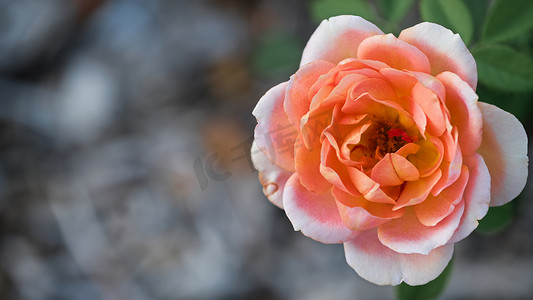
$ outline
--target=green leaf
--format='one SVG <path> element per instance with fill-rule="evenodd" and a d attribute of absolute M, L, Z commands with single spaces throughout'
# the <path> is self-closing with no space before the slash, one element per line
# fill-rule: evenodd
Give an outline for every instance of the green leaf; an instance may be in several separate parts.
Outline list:
<path fill-rule="evenodd" d="M 261 76 L 271 77 L 282 76 L 286 76 L 287 77 L 298 69 L 299 63 L 303 49 L 303 45 L 293 36 L 286 34 L 275 33 L 277 34 L 268 34 L 261 37 L 257 45 L 252 53 L 251 61 L 253 71 Z"/>
<path fill-rule="evenodd" d="M 504 110 L 509 112 L 519 119 L 522 123 L 528 122 L 531 118 L 531 112 L 533 109 L 533 93 L 531 92 L 526 93 L 522 92 L 518 93 L 514 92 L 505 92 L 489 88 L 483 84 L 479 84 L 476 91 L 479 97 L 479 101 L 486 102 L 497 106 Z"/>
<path fill-rule="evenodd" d="M 416 286 L 411 286 L 404 283 L 396 287 L 396 295 L 399 300 L 432 300 L 437 298 L 444 290 L 448 281 L 449 276 L 451 273 L 453 262 L 453 258 L 438 278 L 424 285 Z"/>
<path fill-rule="evenodd" d="M 472 17 L 466 5 L 460 0 L 422 0 L 420 3 L 420 11 L 423 20 L 440 24 L 450 29 L 455 32 L 459 33 L 465 44 L 469 43 L 473 34 L 473 24 Z"/>
<path fill-rule="evenodd" d="M 511 39 L 527 33 L 529 29 L 533 28 L 533 1 L 529 0 L 499 0 L 494 3 L 490 10 L 483 32 L 483 41 L 492 43 Z"/>
<path fill-rule="evenodd" d="M 496 207 L 490 207 L 488 213 L 484 218 L 480 220 L 478 225 L 477 230 L 478 231 L 485 234 L 492 234 L 497 233 L 502 231 L 510 225 L 514 217 L 515 213 L 515 200 L 502 206 Z"/>
<path fill-rule="evenodd" d="M 371 21 L 375 19 L 374 13 L 373 12 L 368 5 L 364 0 L 315 0 L 311 2 L 310 9 L 311 17 L 316 23 L 320 23 L 322 20 L 327 19 L 333 16 L 342 15 L 357 15 L 362 17 L 367 20 Z"/>
<path fill-rule="evenodd" d="M 484 25 L 486 15 L 489 7 L 490 1 L 484 0 L 468 0 L 464 2 L 469 9 L 472 17 L 474 30 L 474 37 L 476 40 L 480 38 L 482 33 L 483 23 Z"/>
<path fill-rule="evenodd" d="M 477 64 L 479 77 L 479 81 L 486 85 L 503 91 L 518 92 L 527 91 L 533 89 L 533 60 L 529 57 L 506 46 L 495 45 L 474 49 L 473 54 Z"/>
<path fill-rule="evenodd" d="M 411 9 L 415 1 L 413 0 L 378 0 L 377 4 L 382 14 L 390 21 L 397 22 L 403 19 Z"/>

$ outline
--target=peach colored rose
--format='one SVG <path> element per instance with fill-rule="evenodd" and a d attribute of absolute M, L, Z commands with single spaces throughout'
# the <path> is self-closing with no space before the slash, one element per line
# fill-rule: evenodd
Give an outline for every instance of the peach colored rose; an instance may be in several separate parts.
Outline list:
<path fill-rule="evenodd" d="M 397 285 L 403 281 L 412 285 L 424 284 L 438 276 L 451 259 L 454 244 L 470 234 L 487 212 L 489 205 L 502 205 L 516 197 L 524 187 L 527 176 L 527 139 L 523 126 L 514 116 L 492 105 L 480 102 L 475 92 L 477 81 L 476 63 L 460 37 L 442 26 L 431 23 L 422 23 L 402 31 L 398 38 L 390 34 L 384 34 L 373 24 L 357 16 L 338 16 L 322 22 L 311 37 L 303 53 L 300 68 L 289 80 L 274 87 L 261 98 L 253 112 L 258 122 L 251 154 L 268 199 L 285 211 L 295 229 L 318 241 L 326 243 L 343 243 L 348 264 L 362 277 L 374 283 Z"/>

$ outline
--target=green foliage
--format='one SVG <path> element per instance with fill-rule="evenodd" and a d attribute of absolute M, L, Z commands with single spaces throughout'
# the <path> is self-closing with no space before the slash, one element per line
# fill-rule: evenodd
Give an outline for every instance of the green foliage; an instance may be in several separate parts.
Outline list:
<path fill-rule="evenodd" d="M 449 277 L 451 273 L 453 263 L 453 259 L 452 259 L 442 273 L 434 280 L 424 285 L 416 286 L 410 286 L 404 283 L 403 283 L 396 288 L 396 295 L 399 300 L 430 300 L 437 299 L 444 290 L 446 286 Z"/>
<path fill-rule="evenodd" d="M 371 9 L 366 1 L 362 0 L 315 0 L 311 2 L 310 9 L 311 17 L 316 23 L 320 23 L 322 20 L 327 19 L 333 16 L 342 15 L 355 15 L 360 16 L 367 20 L 372 21 L 375 19 L 374 13 Z"/>
<path fill-rule="evenodd" d="M 404 18 L 411 9 L 415 1 L 413 0 L 378 0 L 377 3 L 381 13 L 385 16 L 386 19 L 393 22 L 397 22 Z"/>
<path fill-rule="evenodd" d="M 531 111 L 533 108 L 533 92 L 526 93 L 506 92 L 489 88 L 481 83 L 476 91 L 479 97 L 479 101 L 486 102 L 497 106 L 511 113 L 524 123 L 531 120 Z"/>
<path fill-rule="evenodd" d="M 488 212 L 486 216 L 480 221 L 478 226 L 477 231 L 486 234 L 492 234 L 497 233 L 502 231 L 510 225 L 515 215 L 516 199 L 502 206 L 496 207 L 491 207 Z"/>
<path fill-rule="evenodd" d="M 462 0 L 422 0 L 420 3 L 420 12 L 423 20 L 440 24 L 450 29 L 455 32 L 459 33 L 465 44 L 469 43 L 473 34 L 473 24 L 472 17 L 468 8 Z"/>
<path fill-rule="evenodd" d="M 299 63 L 303 49 L 303 45 L 299 42 L 297 38 L 287 34 L 270 34 L 264 35 L 258 43 L 252 54 L 252 68 L 254 72 L 261 76 L 271 77 L 282 76 L 288 76 L 293 73 L 298 69 Z"/>
<path fill-rule="evenodd" d="M 529 0 L 497 0 L 491 8 L 483 31 L 483 41 L 489 43 L 499 42 L 511 39 L 527 33 L 531 29 L 533 28 L 533 1 Z"/>
<path fill-rule="evenodd" d="M 469 9 L 470 13 L 472 17 L 473 25 L 474 28 L 473 39 L 477 40 L 481 37 L 483 25 L 484 25 L 485 17 L 489 7 L 490 1 L 484 0 L 468 0 L 464 2 Z"/>
<path fill-rule="evenodd" d="M 500 45 L 493 45 L 475 49 L 473 52 L 478 67 L 479 81 L 487 86 L 504 91 L 517 92 L 527 91 L 533 89 L 533 60 L 529 57 L 509 47 Z"/>

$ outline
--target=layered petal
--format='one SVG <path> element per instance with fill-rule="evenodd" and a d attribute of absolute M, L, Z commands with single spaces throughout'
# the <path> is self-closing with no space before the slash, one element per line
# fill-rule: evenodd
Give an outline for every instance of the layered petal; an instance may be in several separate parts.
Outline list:
<path fill-rule="evenodd" d="M 482 219 L 488 211 L 490 200 L 491 180 L 489 172 L 481 155 L 476 153 L 473 155 L 464 157 L 464 164 L 468 167 L 469 173 L 469 179 L 463 195 L 465 206 L 465 210 L 461 219 L 460 225 L 450 240 L 450 243 L 454 243 L 463 239 L 471 233 L 478 225 L 478 220 Z"/>
<path fill-rule="evenodd" d="M 378 27 L 358 16 L 341 15 L 322 21 L 310 38 L 302 54 L 301 66 L 313 61 L 320 60 L 325 60 L 336 64 L 346 58 L 357 57 L 357 50 L 360 43 L 367 38 L 371 36 L 384 33 Z"/>
<path fill-rule="evenodd" d="M 375 35 L 364 40 L 359 46 L 357 52 L 357 57 L 360 59 L 374 60 L 384 62 L 389 66 L 396 69 L 403 70 L 403 69 L 428 73 L 431 71 L 430 63 L 426 55 L 414 46 L 395 37 L 391 34 L 384 35 Z"/>
<path fill-rule="evenodd" d="M 411 285 L 422 285 L 434 279 L 442 272 L 449 262 L 453 254 L 453 245 L 446 245 L 435 249 L 426 255 L 420 254 L 404 254 L 398 253 L 385 246 L 379 241 L 375 230 L 369 230 L 362 233 L 353 240 L 344 243 L 346 259 L 349 265 L 363 278 L 376 284 L 383 285 L 398 285 L 403 281 Z"/>
<path fill-rule="evenodd" d="M 427 254 L 437 247 L 447 244 L 458 227 L 464 210 L 464 203 L 460 201 L 452 213 L 434 226 L 426 226 L 421 223 L 417 217 L 413 209 L 407 209 L 403 217 L 391 221 L 379 226 L 378 231 L 379 240 L 385 245 L 396 252 L 410 254 L 410 253 Z"/>
<path fill-rule="evenodd" d="M 299 176 L 300 181 L 302 185 L 312 192 L 322 193 L 330 188 L 331 184 L 324 178 L 320 172 L 321 154 L 321 148 L 318 147 L 314 147 L 310 149 L 306 148 L 303 144 L 302 138 L 299 136 L 295 149 L 295 164 L 296 172 Z"/>
<path fill-rule="evenodd" d="M 477 152 L 482 155 L 490 173 L 491 181 L 491 206 L 500 206 L 510 201 L 519 195 L 526 183 L 528 172 L 527 142 L 527 135 L 521 123 L 511 114 L 493 105 L 480 102 L 478 104 L 483 116 L 483 134 L 482 143 Z"/>
<path fill-rule="evenodd" d="M 483 122 L 481 112 L 477 104 L 478 97 L 472 88 L 458 76 L 450 72 L 444 72 L 436 76 L 446 88 L 446 100 L 447 106 L 450 112 L 452 124 L 457 127 L 459 133 L 459 144 L 464 155 L 470 155 L 478 149 L 481 143 L 482 137 L 482 130 Z"/>
<path fill-rule="evenodd" d="M 294 171 L 294 144 L 299 130 L 290 123 L 283 108 L 283 102 L 285 97 L 285 93 L 288 83 L 284 82 L 270 89 L 259 101 L 252 113 L 256 118 L 258 122 L 254 132 L 254 139 L 258 148 L 262 150 L 273 163 L 289 171 Z"/>
<path fill-rule="evenodd" d="M 283 194 L 283 204 L 286 213 L 293 226 L 295 231 L 299 230 L 305 235 L 315 240 L 325 243 L 339 243 L 353 239 L 358 233 L 347 228 L 344 224 L 339 213 L 335 200 L 329 190 L 323 193 L 314 193 L 305 188 L 300 182 L 299 175 L 295 173 L 290 177 L 285 186 Z"/>
<path fill-rule="evenodd" d="M 270 201 L 277 206 L 283 209 L 283 204 L 282 199 L 284 187 L 288 179 L 292 174 L 292 173 L 274 164 L 270 160 L 257 146 L 254 141 L 251 148 L 251 158 L 254 166 L 258 171 L 259 175 L 259 179 L 263 187 L 263 192 Z"/>
<path fill-rule="evenodd" d="M 468 168 L 463 165 L 461 175 L 455 183 L 444 190 L 440 194 L 436 196 L 429 195 L 427 199 L 414 207 L 415 212 L 420 222 L 426 226 L 435 226 L 442 220 L 453 212 L 455 207 L 463 198 L 463 194 L 469 177 Z"/>
<path fill-rule="evenodd" d="M 302 66 L 300 68 L 290 79 L 286 92 L 284 102 L 284 108 L 290 122 L 295 126 L 299 127 L 301 118 L 309 111 L 311 100 L 309 97 L 311 87 L 321 75 L 325 74 L 336 65 L 327 61 L 318 60 Z"/>
<path fill-rule="evenodd" d="M 420 49 L 429 59 L 431 66 L 431 74 L 434 76 L 445 71 L 449 71 L 458 75 L 465 81 L 475 90 L 477 83 L 477 70 L 476 63 L 472 55 L 458 34 L 454 34 L 451 30 L 434 23 L 424 22 L 403 30 L 400 34 L 398 38 Z"/>

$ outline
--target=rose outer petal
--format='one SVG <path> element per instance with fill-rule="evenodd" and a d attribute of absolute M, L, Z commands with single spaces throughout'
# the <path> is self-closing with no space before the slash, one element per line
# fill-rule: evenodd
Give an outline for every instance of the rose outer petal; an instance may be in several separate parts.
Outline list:
<path fill-rule="evenodd" d="M 283 82 L 272 88 L 261 98 L 252 113 L 256 118 L 258 122 L 254 132 L 254 140 L 258 146 L 273 163 L 289 171 L 294 171 L 294 144 L 299 130 L 290 123 L 283 108 L 283 103 L 288 82 Z"/>
<path fill-rule="evenodd" d="M 284 169 L 279 167 L 270 161 L 270 160 L 257 146 L 254 141 L 251 148 L 251 157 L 254 167 L 259 171 L 259 179 L 263 187 L 263 192 L 270 201 L 277 206 L 283 209 L 282 197 L 285 184 L 292 173 Z"/>
<path fill-rule="evenodd" d="M 334 198 L 329 190 L 320 194 L 309 191 L 301 184 L 297 173 L 290 176 L 285 186 L 283 194 L 283 204 L 286 213 L 293 226 L 295 231 L 301 230 L 303 234 L 317 241 L 324 243 L 339 243 L 353 239 L 358 233 L 347 228 L 344 224 L 341 218 Z"/>
<path fill-rule="evenodd" d="M 346 58 L 357 58 L 357 50 L 360 43 L 365 39 L 371 36 L 383 33 L 377 26 L 357 16 L 341 15 L 322 21 L 310 38 L 303 52 L 300 67 L 310 62 L 318 60 L 325 60 L 336 64 Z"/>
<path fill-rule="evenodd" d="M 397 285 L 404 281 L 408 284 L 413 285 L 422 285 L 436 278 L 444 269 L 451 259 L 453 252 L 453 244 L 449 244 L 435 249 L 428 253 L 428 255 L 416 254 L 403 254 L 395 252 L 382 244 L 377 237 L 376 230 L 369 230 L 362 233 L 353 240 L 344 243 L 345 254 L 347 262 L 362 278 L 379 285 Z"/>
<path fill-rule="evenodd" d="M 491 206 L 500 206 L 510 201 L 519 195 L 526 183 L 528 172 L 527 144 L 528 142 L 526 133 L 521 123 L 511 114 L 493 105 L 481 102 L 477 103 L 483 115 L 483 134 L 482 143 L 477 152 L 482 155 L 489 170 L 491 178 Z"/>
<path fill-rule="evenodd" d="M 440 25 L 428 22 L 424 22 L 404 30 L 399 34 L 399 39 L 405 41 L 421 50 L 428 58 L 431 64 L 431 74 L 435 76 L 440 73 L 445 71 L 449 71 L 456 74 L 469 84 L 471 88 L 475 90 L 477 83 L 477 70 L 476 63 L 472 55 L 458 34 L 455 34 L 450 30 Z"/>

